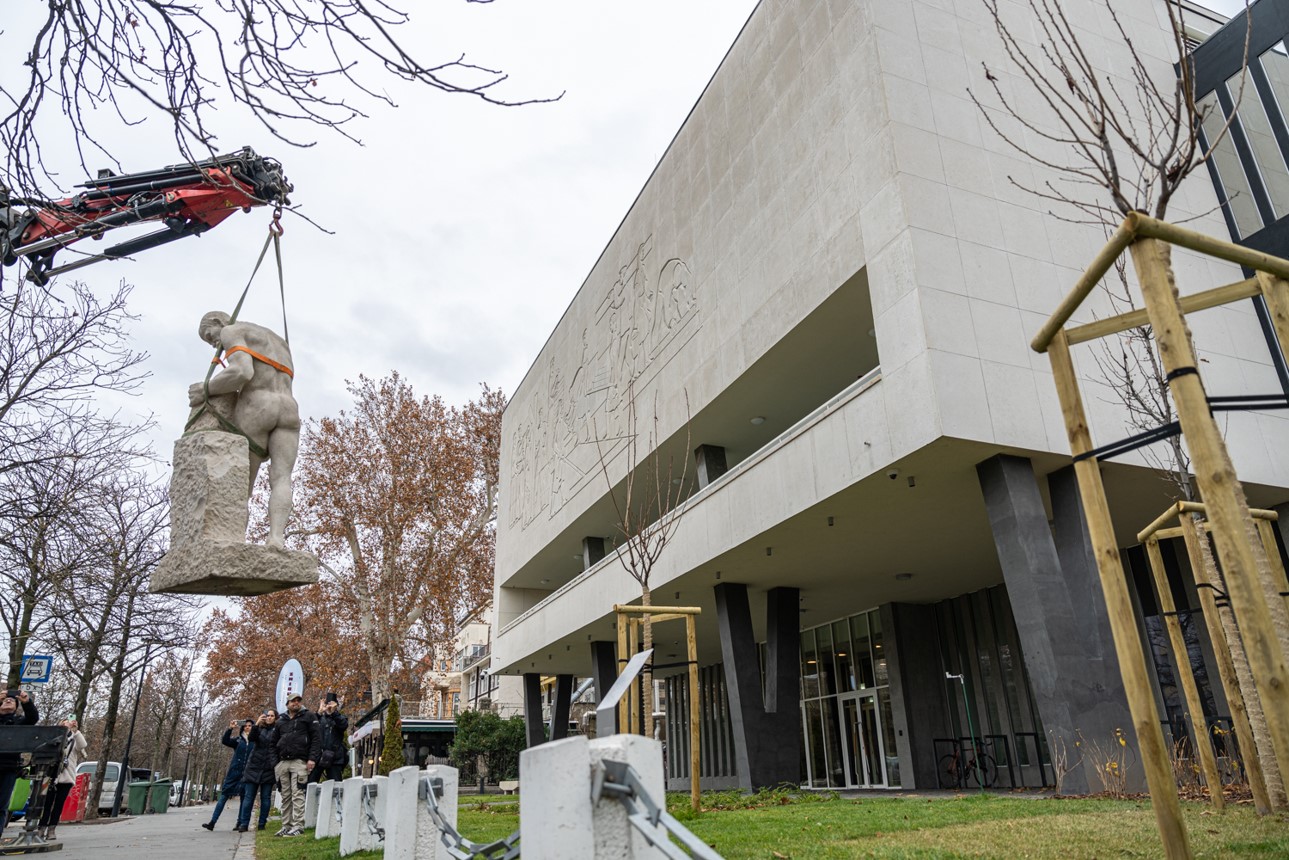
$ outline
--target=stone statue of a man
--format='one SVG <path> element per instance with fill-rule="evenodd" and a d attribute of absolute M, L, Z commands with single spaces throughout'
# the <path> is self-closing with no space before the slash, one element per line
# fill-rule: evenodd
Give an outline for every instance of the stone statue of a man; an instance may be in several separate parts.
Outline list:
<path fill-rule="evenodd" d="M 202 317 L 198 332 L 202 340 L 223 351 L 224 367 L 206 382 L 195 383 L 189 387 L 189 405 L 199 408 L 212 399 L 234 394 L 235 400 L 225 418 L 250 441 L 250 492 L 262 463 L 268 459 L 270 485 L 268 546 L 283 548 L 285 525 L 291 510 L 292 486 L 291 474 L 297 459 L 301 426 L 298 405 L 292 393 L 293 363 L 289 346 L 283 338 L 263 326 L 243 321 L 231 322 L 228 314 L 213 310 Z"/>

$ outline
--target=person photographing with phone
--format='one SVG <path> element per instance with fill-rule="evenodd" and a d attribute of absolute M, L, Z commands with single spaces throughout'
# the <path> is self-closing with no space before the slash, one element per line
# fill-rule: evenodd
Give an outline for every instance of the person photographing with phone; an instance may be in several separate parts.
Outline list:
<path fill-rule="evenodd" d="M 272 804 L 273 789 L 276 783 L 275 769 L 278 762 L 276 746 L 278 735 L 277 724 L 278 714 L 275 709 L 269 708 L 259 716 L 249 735 L 253 748 L 243 774 L 243 791 L 236 830 L 243 832 L 248 831 L 255 800 L 258 795 L 260 804 L 257 829 L 265 829 Z"/>
<path fill-rule="evenodd" d="M 59 725 L 67 729 L 68 734 L 64 743 L 62 763 L 56 778 L 53 792 L 47 797 L 39 822 L 38 832 L 40 836 L 49 840 L 55 839 L 56 827 L 59 822 L 64 804 L 75 782 L 77 771 L 88 744 L 79 727 L 77 718 L 73 715 L 64 720 L 60 721 Z"/>
<path fill-rule="evenodd" d="M 345 736 L 348 725 L 348 718 L 341 713 L 337 697 L 334 692 L 328 692 L 324 700 L 319 703 L 319 708 L 317 712 L 320 736 L 320 756 L 309 777 L 309 782 L 319 782 L 325 779 L 340 780 L 346 765 L 345 756 Z"/>
<path fill-rule="evenodd" d="M 39 714 L 35 704 L 28 692 L 24 690 L 8 690 L 0 700 L 0 725 L 33 725 L 39 720 Z M 10 761 L 0 759 L 0 831 L 7 825 L 9 818 L 9 805 L 16 782 L 22 771 L 16 756 Z"/>
<path fill-rule="evenodd" d="M 255 724 L 253 720 L 246 720 L 231 720 L 221 739 L 221 743 L 233 749 L 233 756 L 220 791 L 219 798 L 210 821 L 200 825 L 205 829 L 213 831 L 229 797 L 241 797 L 243 775 L 252 750 L 252 745 L 249 736 Z"/>

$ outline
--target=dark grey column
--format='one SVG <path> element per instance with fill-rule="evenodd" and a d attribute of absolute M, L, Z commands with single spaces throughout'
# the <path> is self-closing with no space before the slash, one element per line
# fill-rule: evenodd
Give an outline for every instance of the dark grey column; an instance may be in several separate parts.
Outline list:
<path fill-rule="evenodd" d="M 616 653 L 616 643 L 609 641 L 595 641 L 591 643 L 592 667 L 592 676 L 594 680 L 596 700 L 597 704 L 602 701 L 604 696 L 617 678 L 618 671 Z M 614 731 L 617 732 L 616 709 L 614 709 Z"/>
<path fill-rule="evenodd" d="M 739 786 L 746 791 L 800 781 L 801 735 L 799 696 L 799 616 L 797 588 L 775 588 L 768 594 L 767 684 L 763 694 L 758 650 L 753 633 L 746 584 L 723 583 L 714 587 L 734 745 L 734 756 Z"/>
<path fill-rule="evenodd" d="M 542 711 L 541 676 L 537 673 L 523 673 L 524 695 L 524 714 L 528 747 L 534 747 L 545 742 L 545 729 Z"/>
<path fill-rule="evenodd" d="M 605 557 L 606 551 L 604 538 L 589 536 L 583 538 L 582 542 L 583 552 L 583 560 L 584 570 L 588 569 Z"/>
<path fill-rule="evenodd" d="M 934 605 L 910 604 L 887 604 L 881 608 L 893 718 L 899 759 L 903 767 L 900 775 L 902 788 L 938 789 L 935 739 L 949 737 L 953 734 L 947 718 L 951 705 L 946 701 L 943 668 L 939 652 Z"/>
<path fill-rule="evenodd" d="M 698 487 L 701 489 L 725 473 L 728 469 L 725 451 L 724 447 L 711 445 L 701 445 L 695 450 L 696 470 L 698 481 Z"/>
<path fill-rule="evenodd" d="M 567 737 L 572 694 L 574 687 L 574 675 L 560 674 L 556 676 L 555 697 L 552 712 L 549 734 L 550 741 Z"/>
<path fill-rule="evenodd" d="M 1058 474 L 1051 483 L 1057 538 L 1049 525 L 1030 460 L 1001 454 L 976 467 L 1038 711 L 1050 743 L 1063 741 L 1072 750 L 1077 737 L 1107 745 L 1113 741 L 1116 730 L 1132 725 L 1109 633 L 1104 600 L 1093 597 L 1100 594 L 1099 574 L 1092 559 L 1074 480 Z M 1072 768 L 1062 786 L 1066 793 L 1086 793 L 1095 782 L 1092 762 L 1085 760 L 1083 768 Z M 1058 555 L 1057 541 L 1064 552 Z"/>

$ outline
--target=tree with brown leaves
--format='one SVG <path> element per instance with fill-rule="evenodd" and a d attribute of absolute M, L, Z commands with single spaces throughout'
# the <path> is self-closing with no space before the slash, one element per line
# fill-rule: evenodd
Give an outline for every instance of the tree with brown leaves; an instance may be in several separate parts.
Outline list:
<path fill-rule="evenodd" d="M 299 519 L 304 525 L 297 539 L 320 558 L 328 585 L 338 591 L 365 653 L 373 703 L 390 696 L 392 671 L 416 669 L 433 644 L 451 637 L 457 617 L 486 603 L 491 598 L 500 419 L 506 401 L 502 393 L 483 386 L 480 398 L 459 409 L 446 405 L 440 397 L 419 397 L 397 372 L 378 381 L 362 377 L 348 388 L 355 401 L 353 410 L 307 424 L 297 479 Z"/>
<path fill-rule="evenodd" d="M 261 596 L 235 599 L 235 610 L 216 609 L 205 625 L 203 636 L 209 647 L 203 681 L 214 699 L 237 715 L 250 716 L 273 704 L 279 670 L 287 658 L 296 658 L 302 665 L 308 689 L 319 697 L 327 691 L 335 691 L 343 702 L 359 702 L 367 685 L 365 652 L 352 619 L 352 609 L 332 582 L 323 583 Z"/>

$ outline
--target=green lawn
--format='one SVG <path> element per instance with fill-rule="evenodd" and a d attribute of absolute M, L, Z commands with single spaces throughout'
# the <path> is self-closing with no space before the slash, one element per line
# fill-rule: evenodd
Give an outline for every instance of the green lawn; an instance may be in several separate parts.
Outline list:
<path fill-rule="evenodd" d="M 693 832 L 715 847 L 728 860 L 775 860 L 811 858 L 1060 858 L 1155 858 L 1161 854 L 1150 804 L 1138 801 L 1040 799 L 1009 796 L 969 796 L 926 799 L 880 797 L 852 799 L 807 795 L 800 799 L 780 792 L 763 798 L 765 805 L 746 808 L 750 801 L 721 793 L 704 796 L 704 806 L 745 807 L 713 809 L 695 815 L 687 811 L 687 796 L 674 796 L 671 808 Z M 1196 858 L 1289 858 L 1289 817 L 1258 818 L 1249 806 L 1231 807 L 1220 817 L 1198 803 L 1183 804 Z M 515 797 L 465 797 L 459 815 L 460 831 L 478 843 L 506 836 L 518 827 L 518 803 Z M 303 838 L 285 840 L 272 837 L 273 826 L 259 834 L 257 860 L 336 860 L 339 840 L 313 840 L 311 831 Z M 380 852 L 350 855 L 358 860 L 376 860 Z"/>

